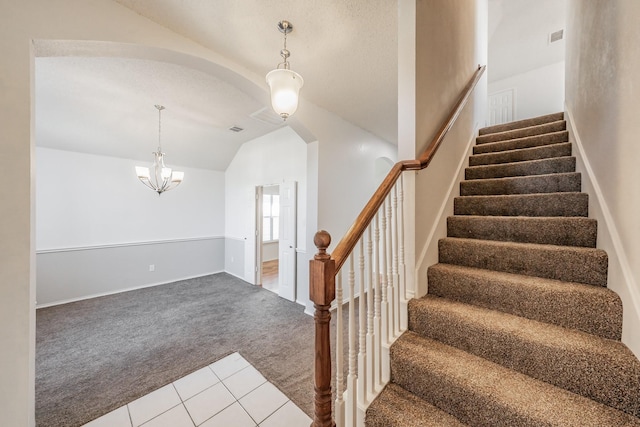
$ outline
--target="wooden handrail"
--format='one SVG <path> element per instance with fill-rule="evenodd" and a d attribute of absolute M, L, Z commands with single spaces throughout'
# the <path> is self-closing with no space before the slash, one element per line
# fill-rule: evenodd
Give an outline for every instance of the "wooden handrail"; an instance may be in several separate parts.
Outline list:
<path fill-rule="evenodd" d="M 315 312 L 315 368 L 314 383 L 315 397 L 313 427 L 336 427 L 331 411 L 331 375 L 330 312 L 331 304 L 335 297 L 335 277 L 381 206 L 403 171 L 424 169 L 431 161 L 440 145 L 462 111 L 475 87 L 485 70 L 486 66 L 479 66 L 450 113 L 447 120 L 442 126 L 418 159 L 401 161 L 395 164 L 335 249 L 332 256 L 326 252 L 332 237 L 325 231 L 319 231 L 314 238 L 314 243 L 319 251 L 310 262 L 309 269 L 310 286 L 309 293 L 310 300 L 314 302 Z"/>
<path fill-rule="evenodd" d="M 408 170 L 420 170 L 426 168 L 432 160 L 445 137 L 461 113 L 487 66 L 479 66 L 472 78 L 465 87 L 460 97 L 452 109 L 447 119 L 426 148 L 417 160 L 406 160 L 397 162 L 392 168 L 376 191 L 365 206 L 355 221 L 333 251 L 332 257 L 335 261 L 336 273 L 340 269 L 373 218 L 402 172 Z"/>

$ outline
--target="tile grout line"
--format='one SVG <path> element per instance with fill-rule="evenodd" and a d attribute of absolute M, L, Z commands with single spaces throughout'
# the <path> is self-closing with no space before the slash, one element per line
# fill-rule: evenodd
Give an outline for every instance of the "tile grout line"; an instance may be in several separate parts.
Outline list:
<path fill-rule="evenodd" d="M 171 383 L 177 395 L 178 395 L 181 402 L 181 404 L 191 420 L 192 423 L 194 427 L 196 427 L 196 424 L 191 414 L 188 410 L 185 404 L 185 402 L 181 395 L 177 389 L 175 385 L 175 381 Z"/>
<path fill-rule="evenodd" d="M 237 402 L 242 410 L 249 418 L 253 423 L 255 427 L 261 426 L 240 401 L 266 384 L 270 384 L 286 397 L 286 401 L 272 411 L 262 419 L 261 424 L 273 417 L 279 411 L 290 402 L 297 407 L 281 390 L 272 383 L 250 362 L 239 353 L 238 354 L 247 365 L 228 375 L 223 379 L 215 372 L 212 366 L 219 361 L 214 362 L 206 366 L 218 382 L 209 386 L 195 394 L 184 399 L 178 390 L 176 383 L 181 379 L 198 371 L 197 370 L 179 379 L 170 383 L 174 391 L 179 399 L 178 403 L 146 420 L 142 424 L 134 425 L 133 418 L 130 407 L 131 402 L 125 404 L 130 427 L 143 427 L 157 418 L 180 406 L 186 411 L 193 426 L 198 427 L 204 424 L 232 406 Z M 186 401 L 191 399 L 201 394 L 217 385 L 219 382 L 233 399 L 233 402 L 224 407 L 208 418 L 204 420 L 199 424 L 196 423 L 191 413 L 186 406 Z M 252 389 L 238 397 L 235 396 L 225 382 L 225 381 L 251 367 L 259 374 L 263 381 Z M 150 394 L 160 389 L 160 388 L 151 392 Z"/>
<path fill-rule="evenodd" d="M 256 423 L 256 424 L 258 427 L 277 412 L 278 411 L 284 407 L 284 406 L 292 400 L 288 399 L 287 400 L 287 401 L 277 408 L 271 413 L 264 418 L 260 423 Z"/>

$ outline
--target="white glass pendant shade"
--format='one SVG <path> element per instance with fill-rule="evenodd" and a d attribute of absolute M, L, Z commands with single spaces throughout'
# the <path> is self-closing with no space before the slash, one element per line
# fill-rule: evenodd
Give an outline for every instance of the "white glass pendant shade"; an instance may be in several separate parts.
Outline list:
<path fill-rule="evenodd" d="M 266 80 L 270 88 L 272 108 L 278 114 L 285 120 L 290 116 L 296 112 L 298 105 L 299 91 L 303 84 L 303 78 L 297 73 L 289 69 L 276 69 L 269 72 L 266 76 Z"/>
<path fill-rule="evenodd" d="M 137 176 L 140 179 L 148 179 L 150 178 L 149 169 L 150 168 L 137 166 L 135 167 Z"/>

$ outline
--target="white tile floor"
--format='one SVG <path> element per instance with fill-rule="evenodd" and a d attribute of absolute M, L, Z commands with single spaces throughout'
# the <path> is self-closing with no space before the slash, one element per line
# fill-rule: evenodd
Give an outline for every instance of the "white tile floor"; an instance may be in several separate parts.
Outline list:
<path fill-rule="evenodd" d="M 312 420 L 272 384 L 268 381 L 238 353 L 235 353 L 115 410 L 83 426 L 88 427 L 198 427 L 308 427 Z"/>

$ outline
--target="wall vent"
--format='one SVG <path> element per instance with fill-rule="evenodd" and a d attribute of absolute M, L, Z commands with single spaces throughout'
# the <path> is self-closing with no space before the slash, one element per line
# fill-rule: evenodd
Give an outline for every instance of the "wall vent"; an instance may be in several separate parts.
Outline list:
<path fill-rule="evenodd" d="M 562 29 L 549 34 L 549 44 L 562 40 L 564 35 L 564 30 Z"/>
<path fill-rule="evenodd" d="M 269 107 L 265 107 L 251 114 L 250 113 L 250 117 L 261 122 L 271 125 L 276 126 L 282 125 L 284 122 L 282 118 L 277 114 Z"/>
<path fill-rule="evenodd" d="M 243 128 L 236 126 L 232 126 L 234 127 L 230 127 L 229 130 L 233 132 L 237 132 L 236 133 L 240 132 L 244 130 Z"/>

